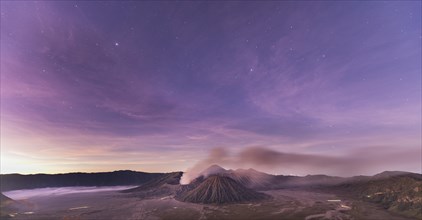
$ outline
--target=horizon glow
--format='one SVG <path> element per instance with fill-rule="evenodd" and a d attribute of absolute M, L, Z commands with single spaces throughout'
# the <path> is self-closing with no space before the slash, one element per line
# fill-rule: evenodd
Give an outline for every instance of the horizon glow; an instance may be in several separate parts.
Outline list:
<path fill-rule="evenodd" d="M 349 158 L 348 163 L 362 165 L 361 155 L 375 155 L 364 172 L 346 171 L 341 174 L 330 172 L 330 168 L 305 170 L 297 167 L 275 167 L 259 169 L 269 173 L 306 175 L 319 173 L 349 176 L 360 174 L 373 174 L 387 170 L 401 170 L 421 173 L 421 39 L 421 1 L 275 2 L 170 2 L 18 1 L 1 1 L 1 173 L 52 173 L 133 170 L 149 172 L 184 171 L 206 157 L 213 148 L 224 148 L 233 155 L 249 147 L 260 147 L 282 152 L 330 157 Z"/>

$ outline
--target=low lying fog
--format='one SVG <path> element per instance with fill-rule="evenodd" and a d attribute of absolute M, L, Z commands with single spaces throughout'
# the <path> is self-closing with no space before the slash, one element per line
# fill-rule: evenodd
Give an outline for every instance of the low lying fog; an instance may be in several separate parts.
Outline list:
<path fill-rule="evenodd" d="M 23 190 L 16 190 L 3 192 L 3 194 L 15 200 L 28 199 L 33 197 L 56 196 L 78 193 L 92 193 L 106 191 L 117 191 L 132 188 L 137 186 L 107 186 L 105 187 L 59 187 L 31 189 Z"/>

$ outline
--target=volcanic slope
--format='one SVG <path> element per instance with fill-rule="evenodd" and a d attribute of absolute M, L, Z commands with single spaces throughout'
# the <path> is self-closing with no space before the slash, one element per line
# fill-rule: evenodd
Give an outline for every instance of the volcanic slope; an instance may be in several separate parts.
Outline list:
<path fill-rule="evenodd" d="M 266 199 L 270 196 L 255 191 L 247 188 L 241 184 L 229 177 L 216 175 L 212 175 L 204 180 L 203 182 L 193 189 L 192 189 L 177 196 L 177 199 L 186 202 L 196 203 L 213 204 L 238 203 L 248 202 Z"/>
<path fill-rule="evenodd" d="M 179 183 L 182 172 L 175 172 L 171 173 L 168 173 L 158 178 L 152 180 L 140 186 L 133 188 L 121 191 L 121 192 L 126 193 L 131 193 L 135 196 L 141 198 L 154 198 L 166 196 L 174 196 L 180 187 Z"/>
<path fill-rule="evenodd" d="M 194 179 L 191 183 L 196 183 L 200 182 L 209 176 L 214 175 L 225 176 L 230 178 L 248 188 L 261 190 L 266 189 L 273 187 L 276 182 L 276 177 L 272 175 L 254 170 L 255 169 L 245 169 L 227 170 L 217 165 L 213 165 L 208 168 L 200 173 L 198 178 Z"/>
<path fill-rule="evenodd" d="M 180 179 L 183 173 L 181 172 L 174 172 L 170 173 L 167 173 L 162 176 L 149 181 L 144 184 L 140 186 L 122 191 L 123 192 L 136 192 L 154 189 L 166 185 L 178 185 L 180 181 Z"/>

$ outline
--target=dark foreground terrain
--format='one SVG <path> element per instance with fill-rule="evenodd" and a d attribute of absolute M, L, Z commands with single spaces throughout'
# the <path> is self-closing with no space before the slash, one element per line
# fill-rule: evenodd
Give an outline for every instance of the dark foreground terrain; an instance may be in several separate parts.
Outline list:
<path fill-rule="evenodd" d="M 370 203 L 337 196 L 333 194 L 293 189 L 282 189 L 265 191 L 274 198 L 269 200 L 251 203 L 219 205 L 211 204 L 200 204 L 181 202 L 171 196 L 140 198 L 117 191 L 91 192 L 56 195 L 40 195 L 19 200 L 20 208 L 9 213 L 11 219 L 114 219 L 118 220 L 125 219 L 230 219 L 343 219 L 388 219 L 397 220 L 412 219 L 394 214 L 377 205 Z"/>
<path fill-rule="evenodd" d="M 2 219 L 118 219 L 266 219 L 371 219 L 390 220 L 422 219 L 421 210 L 422 199 L 421 195 L 422 179 L 420 174 L 388 172 L 371 177 L 335 178 L 324 176 L 290 177 L 273 176 L 252 170 L 224 170 L 222 172 L 208 176 L 199 177 L 189 185 L 179 185 L 180 173 L 171 173 L 155 179 L 138 187 L 129 186 L 119 187 L 67 187 L 6 191 L 2 197 Z"/>

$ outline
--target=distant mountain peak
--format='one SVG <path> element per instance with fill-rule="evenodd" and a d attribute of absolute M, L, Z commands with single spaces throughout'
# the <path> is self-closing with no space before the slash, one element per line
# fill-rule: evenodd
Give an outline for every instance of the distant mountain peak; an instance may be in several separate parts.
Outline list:
<path fill-rule="evenodd" d="M 252 168 L 245 169 L 241 168 L 237 169 L 236 168 L 235 172 L 241 172 L 256 173 L 264 173 L 259 171 L 258 171 Z"/>
<path fill-rule="evenodd" d="M 406 174 L 410 172 L 402 171 L 384 171 L 375 175 L 397 175 Z"/>
<path fill-rule="evenodd" d="M 221 170 L 225 171 L 227 170 L 222 167 L 216 164 L 214 164 L 210 166 L 205 170 Z"/>
<path fill-rule="evenodd" d="M 212 165 L 206 169 L 201 172 L 199 176 L 204 176 L 205 178 L 211 175 L 226 173 L 227 171 L 227 170 L 218 165 L 214 164 Z"/>
<path fill-rule="evenodd" d="M 396 176 L 406 175 L 407 174 L 411 174 L 410 172 L 400 171 L 384 171 L 382 172 L 377 174 L 372 177 L 377 178 L 386 178 Z"/>

